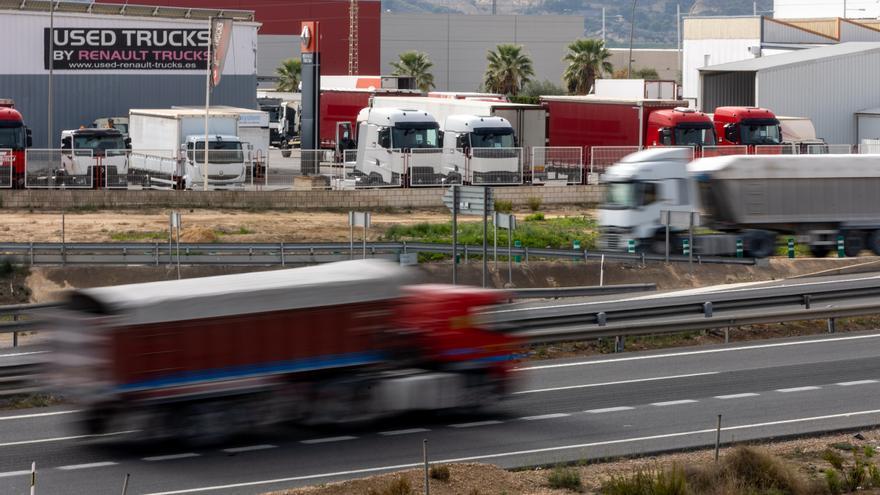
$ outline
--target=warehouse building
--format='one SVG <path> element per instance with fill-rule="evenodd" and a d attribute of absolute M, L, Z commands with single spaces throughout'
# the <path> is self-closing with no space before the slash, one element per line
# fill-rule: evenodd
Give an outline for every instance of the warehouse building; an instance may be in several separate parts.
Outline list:
<path fill-rule="evenodd" d="M 757 106 L 772 109 L 776 114 L 811 118 L 818 136 L 830 144 L 856 144 L 859 140 L 856 125 L 856 114 L 863 110 L 880 106 L 880 95 L 874 82 L 880 79 L 880 42 L 849 42 L 700 68 L 700 100 L 707 111 L 724 105 Z"/>
<path fill-rule="evenodd" d="M 773 0 L 773 13 L 775 18 L 788 19 L 829 18 L 835 17 L 854 18 L 872 18 L 876 20 L 880 15 L 880 4 L 875 0 Z"/>
<path fill-rule="evenodd" d="M 54 15 L 55 41 L 51 56 L 55 60 L 52 78 L 53 128 L 48 130 L 50 44 L 48 34 L 50 19 L 47 2 L 24 1 L 15 8 L 0 8 L 0 46 L 6 47 L 0 53 L 0 97 L 13 98 L 26 123 L 33 130 L 34 146 L 58 145 L 61 131 L 90 124 L 98 117 L 126 116 L 130 108 L 166 108 L 176 105 L 203 105 L 205 100 L 208 18 L 220 14 L 217 10 L 182 9 L 60 2 Z M 259 26 L 248 11 L 225 11 L 222 15 L 236 19 L 220 85 L 213 90 L 212 104 L 256 108 L 256 36 Z"/>

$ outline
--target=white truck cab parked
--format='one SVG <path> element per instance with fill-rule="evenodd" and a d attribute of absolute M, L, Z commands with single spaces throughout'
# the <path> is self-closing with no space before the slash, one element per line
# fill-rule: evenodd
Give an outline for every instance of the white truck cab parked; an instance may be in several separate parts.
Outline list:
<path fill-rule="evenodd" d="M 463 175 L 467 164 L 467 180 L 474 184 L 489 183 L 517 183 L 520 179 L 520 156 L 517 147 L 517 141 L 514 130 L 508 120 L 502 117 L 484 117 L 473 115 L 451 115 L 446 118 L 443 129 L 444 169 Z"/>
<path fill-rule="evenodd" d="M 73 187 L 109 188 L 125 188 L 127 172 L 127 141 L 119 130 L 112 128 L 82 128 L 74 130 L 63 130 L 61 137 L 61 168 L 54 172 L 55 184 Z"/>
<path fill-rule="evenodd" d="M 436 175 L 445 175 L 441 167 L 441 137 L 438 124 L 434 117 L 423 111 L 392 108 L 368 108 L 361 109 L 358 116 L 358 131 L 357 156 L 353 173 L 365 186 L 394 185 L 401 185 L 403 176 L 406 172 L 406 154 L 412 151 L 425 154 L 419 161 L 420 174 L 425 172 Z"/>

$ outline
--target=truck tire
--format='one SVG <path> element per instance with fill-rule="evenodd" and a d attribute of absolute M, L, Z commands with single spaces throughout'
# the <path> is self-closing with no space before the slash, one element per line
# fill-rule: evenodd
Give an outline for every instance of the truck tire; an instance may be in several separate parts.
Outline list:
<path fill-rule="evenodd" d="M 818 258 L 823 258 L 827 256 L 831 249 L 830 246 L 824 245 L 810 245 L 809 249 L 812 256 Z"/>
<path fill-rule="evenodd" d="M 868 235 L 867 240 L 867 248 L 871 250 L 875 255 L 880 256 L 880 230 L 874 230 Z"/>
<path fill-rule="evenodd" d="M 847 257 L 857 257 L 865 247 L 865 237 L 863 232 L 859 231 L 848 231 L 843 235 L 845 236 L 844 245 L 844 252 Z"/>
<path fill-rule="evenodd" d="M 774 253 L 776 246 L 776 237 L 773 233 L 762 231 L 751 232 L 748 238 L 748 242 L 747 251 L 749 255 L 755 258 L 765 258 L 770 256 Z"/>

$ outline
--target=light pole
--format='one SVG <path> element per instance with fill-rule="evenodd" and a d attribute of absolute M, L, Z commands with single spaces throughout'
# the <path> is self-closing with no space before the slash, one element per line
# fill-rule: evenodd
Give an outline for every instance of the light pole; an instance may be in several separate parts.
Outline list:
<path fill-rule="evenodd" d="M 50 0 L 49 5 L 50 17 L 49 40 L 49 65 L 47 103 L 48 110 L 47 129 L 47 148 L 50 149 L 53 147 L 53 139 L 52 135 L 53 131 L 53 79 L 54 57 L 54 5 L 56 0 Z"/>
<path fill-rule="evenodd" d="M 629 44 L 628 68 L 627 77 L 631 79 L 632 73 L 632 60 L 633 42 L 634 32 L 635 16 L 635 12 L 637 0 L 633 0 L 632 7 L 631 28 Z"/>

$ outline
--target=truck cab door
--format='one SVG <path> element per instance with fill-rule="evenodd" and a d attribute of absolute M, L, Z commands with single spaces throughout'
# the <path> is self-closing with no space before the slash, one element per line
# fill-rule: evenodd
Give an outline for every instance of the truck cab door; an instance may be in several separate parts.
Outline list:
<path fill-rule="evenodd" d="M 346 150 L 355 149 L 357 144 L 353 137 L 352 122 L 336 122 L 336 131 L 335 135 L 336 139 L 336 143 L 335 150 L 338 158 L 341 160 Z"/>
<path fill-rule="evenodd" d="M 734 123 L 724 125 L 724 136 L 725 140 L 732 144 L 739 144 L 741 138 L 739 125 Z"/>

